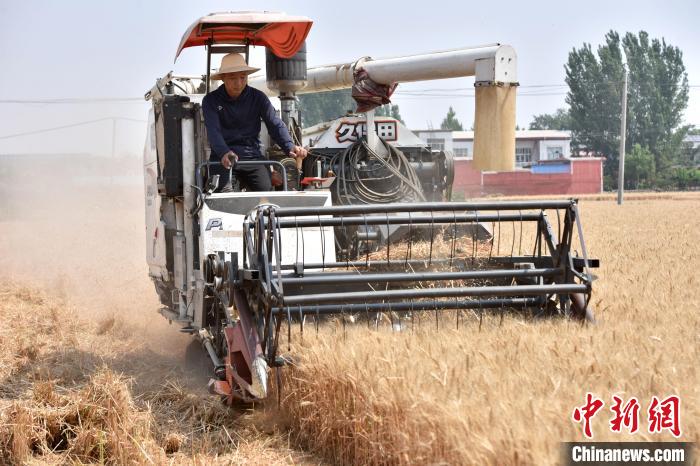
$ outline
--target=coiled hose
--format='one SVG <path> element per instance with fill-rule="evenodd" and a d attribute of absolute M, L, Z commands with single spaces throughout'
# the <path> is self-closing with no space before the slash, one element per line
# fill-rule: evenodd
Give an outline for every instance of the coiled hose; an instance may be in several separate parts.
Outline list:
<path fill-rule="evenodd" d="M 382 139 L 380 139 L 387 151 L 387 156 L 382 156 L 373 151 L 362 138 L 340 153 L 334 156 L 330 165 L 336 169 L 336 179 L 332 186 L 335 205 L 346 205 L 362 203 L 369 204 L 374 204 L 398 202 L 415 202 L 426 201 L 421 184 L 416 172 L 405 155 L 399 150 Z"/>

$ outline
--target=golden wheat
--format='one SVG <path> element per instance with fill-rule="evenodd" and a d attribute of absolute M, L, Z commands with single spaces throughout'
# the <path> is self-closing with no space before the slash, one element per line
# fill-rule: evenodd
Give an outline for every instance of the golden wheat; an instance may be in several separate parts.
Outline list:
<path fill-rule="evenodd" d="M 583 202 L 581 209 L 590 254 L 602 260 L 593 300 L 599 324 L 591 326 L 565 321 L 534 321 L 514 317 L 464 321 L 458 330 L 454 315 L 443 318 L 439 334 L 425 322 L 417 331 L 396 333 L 389 327 L 373 332 L 358 328 L 330 330 L 293 337 L 294 351 L 301 356 L 298 364 L 285 373 L 281 413 L 299 443 L 337 464 L 536 464 L 558 462 L 560 442 L 582 440 L 581 428 L 571 421 L 572 409 L 584 403 L 586 391 L 594 393 L 609 404 L 613 394 L 639 398 L 644 409 L 651 396 L 677 395 L 681 396 L 683 440 L 698 441 L 698 360 L 700 288 L 700 203 L 695 195 L 676 200 L 628 201 L 622 208 L 610 202 Z M 607 425 L 610 415 L 608 409 L 593 420 L 595 440 L 673 440 L 673 436 L 647 434 L 643 419 L 641 432 L 631 436 L 611 433 Z"/>

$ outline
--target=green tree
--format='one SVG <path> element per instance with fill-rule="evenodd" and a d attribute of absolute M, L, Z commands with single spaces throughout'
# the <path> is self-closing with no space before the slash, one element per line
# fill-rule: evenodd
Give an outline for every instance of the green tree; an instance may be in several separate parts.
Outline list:
<path fill-rule="evenodd" d="M 312 126 L 319 123 L 333 120 L 349 113 L 355 112 L 357 105 L 351 95 L 351 89 L 340 89 L 342 90 L 304 94 L 299 96 L 302 118 L 302 126 L 307 127 Z M 398 104 L 388 104 L 376 108 L 375 112 L 377 116 L 388 116 L 397 119 L 403 123 Z"/>
<path fill-rule="evenodd" d="M 626 186 L 635 189 L 642 187 L 648 187 L 653 179 L 655 172 L 655 163 L 653 154 L 647 149 L 638 144 L 634 144 L 632 151 L 625 156 L 625 176 Z"/>
<path fill-rule="evenodd" d="M 678 162 L 682 146 L 682 141 L 689 127 L 681 125 L 684 111 L 688 102 L 688 81 L 680 49 L 667 45 L 663 38 L 650 40 L 646 32 L 642 31 L 636 36 L 628 32 L 622 41 L 627 58 L 630 76 L 629 83 L 628 133 L 632 143 L 638 143 L 649 148 L 654 154 L 657 168 L 663 171 Z"/>
<path fill-rule="evenodd" d="M 463 127 L 460 121 L 456 117 L 456 113 L 450 105 L 448 112 L 446 116 L 443 120 L 441 124 L 441 129 L 444 130 L 459 131 L 463 131 Z"/>
<path fill-rule="evenodd" d="M 301 110 L 302 124 L 305 128 L 323 122 L 332 120 L 340 117 L 350 112 L 354 112 L 356 108 L 356 104 L 351 95 L 351 89 L 341 89 L 341 90 L 304 94 L 299 96 L 299 103 Z"/>
<path fill-rule="evenodd" d="M 688 83 L 681 50 L 666 43 L 664 39 L 650 39 L 647 33 L 642 31 L 637 34 L 628 33 L 621 39 L 617 32 L 611 31 L 605 37 L 605 43 L 594 53 L 590 44 L 584 44 L 582 48 L 572 50 L 565 65 L 566 79 L 569 89 L 566 100 L 570 107 L 571 126 L 574 143 L 606 155 L 606 172 L 616 178 L 617 174 L 622 85 L 624 77 L 622 54 L 624 49 L 629 72 L 628 88 L 627 143 L 631 145 L 637 144 L 648 149 L 653 154 L 657 173 L 666 170 L 682 155 L 682 137 L 688 128 L 680 126 L 683 112 L 687 105 L 688 97 Z"/>
<path fill-rule="evenodd" d="M 530 130 L 571 130 L 571 121 L 568 110 L 564 108 L 559 108 L 552 114 L 545 114 L 535 115 L 529 126 Z"/>
<path fill-rule="evenodd" d="M 378 116 L 385 116 L 397 119 L 401 122 L 404 123 L 401 117 L 398 104 L 387 104 L 376 108 L 375 114 Z"/>
<path fill-rule="evenodd" d="M 598 47 L 597 57 L 590 44 L 584 44 L 582 48 L 572 50 L 565 65 L 566 79 L 569 89 L 566 99 L 570 109 L 569 114 L 571 119 L 572 141 L 574 146 L 580 145 L 607 156 L 605 171 L 614 178 L 617 178 L 618 143 L 620 124 L 621 94 L 624 69 L 623 70 L 619 35 L 611 32 L 606 37 L 606 44 Z"/>
<path fill-rule="evenodd" d="M 700 187 L 700 169 L 677 167 L 670 170 L 669 171 L 666 178 L 667 187 L 678 189 L 696 188 Z"/>

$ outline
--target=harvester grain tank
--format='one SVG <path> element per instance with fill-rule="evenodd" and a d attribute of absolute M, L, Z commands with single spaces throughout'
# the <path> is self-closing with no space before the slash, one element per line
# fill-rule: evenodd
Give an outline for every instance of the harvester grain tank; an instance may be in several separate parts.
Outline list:
<path fill-rule="evenodd" d="M 392 89 L 401 82 L 476 75 L 476 156 L 483 167 L 512 168 L 514 152 L 516 57 L 512 46 L 496 45 L 380 60 L 367 59 L 307 69 L 304 42 L 313 22 L 307 18 L 267 12 L 215 13 L 199 19 L 186 31 L 176 53 L 189 46 L 206 47 L 207 72 L 200 76 L 163 76 L 145 96 L 152 102 L 144 159 L 146 207 L 147 262 L 166 317 L 202 342 L 215 366 L 210 388 L 228 399 L 257 400 L 267 397 L 269 369 L 284 364 L 279 351 L 281 326 L 312 318 L 318 323 L 326 316 L 386 313 L 413 316 L 426 312 L 475 312 L 520 312 L 588 319 L 594 261 L 587 257 L 576 201 L 566 200 L 449 202 L 454 176 L 451 153 L 431 150 L 394 118 L 375 118 L 373 110 L 338 118 L 316 137 L 309 157 L 300 166 L 261 135 L 268 159 L 240 164 L 265 164 L 280 173 L 283 185 L 271 192 L 216 191 L 218 178 L 207 174 L 212 162 L 201 110 L 201 99 L 210 88 L 211 55 L 239 52 L 249 56 L 249 46 L 266 46 L 266 77 L 252 78 L 249 83 L 280 99 L 280 115 L 295 139 L 302 140 L 297 94 L 357 86 L 361 89 Z M 524 227 L 531 226 L 533 233 L 528 239 Z"/>

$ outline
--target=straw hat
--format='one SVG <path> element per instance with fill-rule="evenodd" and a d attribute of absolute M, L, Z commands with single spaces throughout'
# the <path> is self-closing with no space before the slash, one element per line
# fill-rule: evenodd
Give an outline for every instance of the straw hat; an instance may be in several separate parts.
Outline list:
<path fill-rule="evenodd" d="M 251 67 L 247 65 L 243 56 L 237 53 L 230 53 L 223 57 L 220 68 L 216 72 L 211 74 L 211 79 L 215 80 L 220 79 L 223 74 L 245 72 L 246 74 L 250 74 L 260 70 L 257 68 Z"/>

